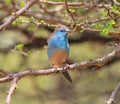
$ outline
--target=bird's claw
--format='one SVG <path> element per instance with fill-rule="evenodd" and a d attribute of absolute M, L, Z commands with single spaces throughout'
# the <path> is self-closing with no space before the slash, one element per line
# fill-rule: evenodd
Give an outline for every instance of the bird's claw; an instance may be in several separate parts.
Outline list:
<path fill-rule="evenodd" d="M 70 69 L 69 64 L 64 64 L 66 65 L 62 68 L 65 70 L 69 69 L 69 67 Z"/>

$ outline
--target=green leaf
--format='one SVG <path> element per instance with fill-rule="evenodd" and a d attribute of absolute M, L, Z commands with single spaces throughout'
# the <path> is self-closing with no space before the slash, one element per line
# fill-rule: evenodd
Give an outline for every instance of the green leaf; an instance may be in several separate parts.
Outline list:
<path fill-rule="evenodd" d="M 43 48 L 46 49 L 47 49 L 47 45 L 44 45 Z"/>
<path fill-rule="evenodd" d="M 40 20 L 40 23 L 43 24 L 46 22 L 44 20 Z"/>
<path fill-rule="evenodd" d="M 15 25 L 19 24 L 19 16 L 17 19 L 12 22 L 12 25 Z"/>
<path fill-rule="evenodd" d="M 119 6 L 115 4 L 111 7 L 111 11 L 115 13 L 116 14 L 120 15 L 120 6 Z"/>
<path fill-rule="evenodd" d="M 103 25 L 102 24 L 96 24 L 91 27 L 95 29 L 99 29 L 103 28 Z"/>
<path fill-rule="evenodd" d="M 67 12 L 66 8 L 65 10 L 63 10 L 64 13 L 68 13 Z"/>
<path fill-rule="evenodd" d="M 22 44 L 18 44 L 13 48 L 20 51 L 22 51 L 24 48 L 24 44 L 20 43 Z"/>
<path fill-rule="evenodd" d="M 25 7 L 26 3 L 23 1 L 20 2 L 20 7 Z"/>
<path fill-rule="evenodd" d="M 83 33 L 84 30 L 81 30 L 78 32 Z"/>
<path fill-rule="evenodd" d="M 112 20 L 109 22 L 113 25 L 115 25 L 116 24 L 114 20 Z"/>
<path fill-rule="evenodd" d="M 24 20 L 24 18 L 23 17 L 19 17 L 11 23 L 14 25 L 17 25 L 22 24 L 22 20 Z"/>
<path fill-rule="evenodd" d="M 108 12 L 104 10 L 103 9 L 100 13 L 104 16 L 107 17 L 108 16 Z"/>
<path fill-rule="evenodd" d="M 74 13 L 75 11 L 75 9 L 69 9 L 71 13 Z"/>
<path fill-rule="evenodd" d="M 116 24 L 114 20 L 112 20 L 108 21 L 105 25 L 107 27 L 114 27 L 112 26 Z"/>
<path fill-rule="evenodd" d="M 109 30 L 105 28 L 101 30 L 100 33 L 101 35 L 106 36 L 109 32 Z"/>

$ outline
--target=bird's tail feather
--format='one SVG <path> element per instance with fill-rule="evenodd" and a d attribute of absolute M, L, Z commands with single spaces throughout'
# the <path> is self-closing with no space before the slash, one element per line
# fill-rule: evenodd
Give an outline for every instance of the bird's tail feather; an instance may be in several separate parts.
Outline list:
<path fill-rule="evenodd" d="M 63 76 L 71 83 L 72 83 L 72 79 L 68 72 L 66 71 L 61 73 L 63 74 Z"/>

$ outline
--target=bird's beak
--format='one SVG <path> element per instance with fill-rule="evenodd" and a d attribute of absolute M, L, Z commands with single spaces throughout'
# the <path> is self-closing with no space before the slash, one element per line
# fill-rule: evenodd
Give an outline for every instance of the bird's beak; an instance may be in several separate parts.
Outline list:
<path fill-rule="evenodd" d="M 71 32 L 72 31 L 68 29 L 67 31 L 68 33 L 68 38 L 70 36 L 69 32 L 70 34 Z"/>
<path fill-rule="evenodd" d="M 67 32 L 70 33 L 72 31 L 68 29 Z"/>

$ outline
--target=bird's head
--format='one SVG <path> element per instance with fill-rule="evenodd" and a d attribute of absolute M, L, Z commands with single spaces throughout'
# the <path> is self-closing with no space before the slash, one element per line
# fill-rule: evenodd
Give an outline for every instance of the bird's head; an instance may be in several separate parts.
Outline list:
<path fill-rule="evenodd" d="M 58 25 L 55 30 L 55 34 L 60 37 L 67 37 L 67 36 L 70 31 L 66 26 L 62 25 Z"/>

